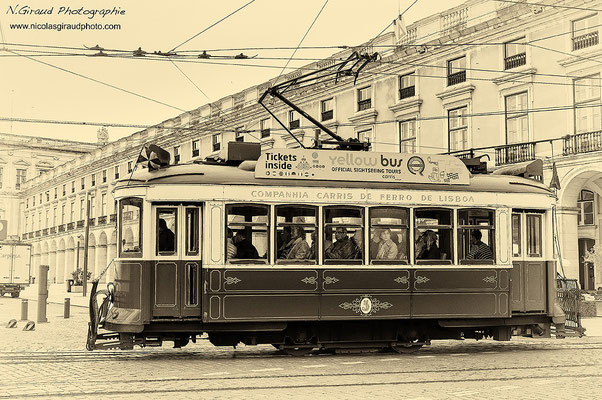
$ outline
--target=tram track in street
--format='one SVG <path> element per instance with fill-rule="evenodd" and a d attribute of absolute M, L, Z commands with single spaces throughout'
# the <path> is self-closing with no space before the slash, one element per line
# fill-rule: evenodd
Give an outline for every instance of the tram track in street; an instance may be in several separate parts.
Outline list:
<path fill-rule="evenodd" d="M 191 351 L 175 352 L 170 349 L 159 350 L 127 351 L 114 351 L 110 352 L 104 351 L 91 352 L 84 350 L 52 351 L 40 352 L 16 351 L 4 352 L 0 351 L 0 365 L 4 361 L 8 361 L 12 364 L 36 362 L 61 362 L 60 357 L 69 362 L 112 361 L 117 359 L 121 361 L 140 360 L 187 359 L 207 360 L 206 356 L 210 354 L 210 359 L 250 359 L 289 358 L 294 357 L 270 349 L 247 352 L 241 351 L 233 353 L 221 352 L 212 348 L 210 351 Z M 497 346 L 490 346 L 486 349 L 480 349 L 476 347 L 464 348 L 460 350 L 447 347 L 432 347 L 416 353 L 400 356 L 405 358 L 467 355 L 486 354 L 503 354 L 513 352 L 524 352 L 544 350 L 549 351 L 554 351 L 570 349 L 589 350 L 602 350 L 602 340 L 601 342 L 579 343 L 556 343 L 552 346 L 544 345 L 525 345 L 521 343 Z M 371 357 L 383 356 L 383 353 L 373 352 L 374 353 L 350 354 L 339 354 L 340 357 L 352 356 Z M 331 355 L 328 353 L 313 353 L 313 356 L 320 355 Z"/>
<path fill-rule="evenodd" d="M 571 365 L 486 369 L 488 368 L 453 369 L 422 371 L 390 371 L 323 374 L 291 374 L 238 376 L 193 378 L 170 378 L 131 380 L 110 380 L 111 388 L 102 385 L 107 382 L 91 380 L 85 383 L 91 388 L 80 387 L 76 392 L 62 389 L 54 391 L 48 388 L 43 392 L 22 392 L 17 394 L 21 398 L 45 398 L 50 397 L 65 398 L 98 394 L 118 396 L 140 394 L 211 392 L 263 391 L 267 390 L 354 387 L 384 385 L 447 384 L 486 383 L 526 381 L 545 381 L 561 379 L 587 379 L 602 378 L 602 373 L 570 373 L 540 374 L 528 376 L 520 374 L 521 370 L 533 370 L 542 371 L 552 368 L 572 368 L 595 367 L 600 364 Z M 486 373 L 490 370 L 512 370 L 515 374 L 510 376 L 461 377 L 456 374 L 472 374 L 476 372 Z M 423 379 L 409 376 L 413 374 L 430 374 L 437 375 L 446 374 L 450 377 Z M 316 381 L 318 379 L 338 378 L 338 382 L 322 383 Z M 18 391 L 8 387 L 9 395 L 0 394 L 0 398 L 8 398 Z M 169 388 L 168 386 L 183 384 L 178 387 Z M 124 384 L 124 390 L 115 386 Z M 62 383 L 54 381 L 55 385 Z M 308 383 L 309 378 L 312 383 Z"/>

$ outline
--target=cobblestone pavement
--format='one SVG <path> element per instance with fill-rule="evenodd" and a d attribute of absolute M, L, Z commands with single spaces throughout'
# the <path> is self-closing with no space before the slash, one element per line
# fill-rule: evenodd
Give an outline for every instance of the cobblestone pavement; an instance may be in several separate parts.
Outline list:
<path fill-rule="evenodd" d="M 72 307 L 72 319 L 62 319 L 63 306 L 55 304 L 48 304 L 48 323 L 38 324 L 33 332 L 21 331 L 25 321 L 19 321 L 17 330 L 4 328 L 9 319 L 20 317 L 20 300 L 0 296 L 0 369 L 3 379 L 0 388 L 0 398 L 69 398 L 86 399 L 106 395 L 113 399 L 132 399 L 165 396 L 176 399 L 214 398 L 219 399 L 254 398 L 347 398 L 352 397 L 430 399 L 534 398 L 559 399 L 598 399 L 602 390 L 602 318 L 587 320 L 584 325 L 591 328 L 585 338 L 549 339 L 533 339 L 513 338 L 511 342 L 479 341 L 439 341 L 415 354 L 403 355 L 392 353 L 346 354 L 314 354 L 304 357 L 292 357 L 283 355 L 270 346 L 240 346 L 236 349 L 212 347 L 205 339 L 181 349 L 161 348 L 136 349 L 132 351 L 103 351 L 87 352 L 84 347 L 88 314 L 86 308 Z M 36 303 L 30 301 L 30 318 L 35 320 Z"/>

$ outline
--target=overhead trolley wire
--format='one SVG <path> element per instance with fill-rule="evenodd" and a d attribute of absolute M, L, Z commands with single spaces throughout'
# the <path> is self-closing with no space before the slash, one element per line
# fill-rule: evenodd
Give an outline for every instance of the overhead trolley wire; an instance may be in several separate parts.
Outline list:
<path fill-rule="evenodd" d="M 236 13 L 256 1 L 252 0 L 247 3 L 236 10 L 230 13 L 216 22 L 212 24 L 198 33 L 171 49 L 169 52 L 173 52 L 174 51 L 178 48 L 210 29 Z"/>
<path fill-rule="evenodd" d="M 296 53 L 299 47 L 303 42 L 319 17 L 327 4 L 329 0 L 326 0 L 317 14 L 307 30 L 301 39 L 299 43 L 293 52 L 291 56 L 282 69 L 280 73 L 276 79 L 278 79 L 282 74 L 288 66 L 292 58 Z"/>
<path fill-rule="evenodd" d="M 151 98 L 131 91 L 96 79 L 87 76 L 64 68 L 36 59 L 26 55 L 20 54 L 11 50 L 5 50 L 15 54 L 20 55 L 20 56 L 42 64 L 59 70 L 91 81 L 132 95 L 163 105 L 181 112 L 185 112 L 185 110 Z"/>

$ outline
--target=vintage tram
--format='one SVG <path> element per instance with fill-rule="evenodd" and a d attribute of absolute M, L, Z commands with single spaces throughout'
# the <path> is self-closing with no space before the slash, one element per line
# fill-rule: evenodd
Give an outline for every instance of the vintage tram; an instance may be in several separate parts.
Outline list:
<path fill-rule="evenodd" d="M 229 147 L 223 159 L 158 168 L 139 169 L 116 185 L 118 256 L 113 262 L 113 280 L 100 292 L 95 281 L 90 302 L 91 319 L 87 346 L 89 350 L 159 345 L 170 340 L 179 348 L 206 332 L 213 345 L 270 344 L 290 354 L 303 354 L 313 349 L 362 348 L 392 348 L 400 352 L 413 351 L 435 339 L 490 338 L 509 341 L 512 335 L 550 336 L 552 326 L 564 324 L 564 314 L 555 305 L 555 266 L 552 237 L 554 194 L 538 181 L 515 176 L 470 174 L 461 160 L 452 156 L 321 150 L 272 149 L 260 155 L 259 144 L 241 143 Z"/>

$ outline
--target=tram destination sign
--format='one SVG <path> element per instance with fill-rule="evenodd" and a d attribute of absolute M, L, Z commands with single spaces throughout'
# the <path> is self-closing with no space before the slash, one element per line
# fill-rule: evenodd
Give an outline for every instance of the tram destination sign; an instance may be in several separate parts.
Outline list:
<path fill-rule="evenodd" d="M 463 162 L 456 157 L 443 155 L 393 153 L 361 152 L 354 152 L 330 150 L 276 149 L 263 153 L 257 162 L 255 173 L 256 178 L 316 180 L 389 182 L 435 184 L 464 185 L 469 184 L 469 172 Z"/>

